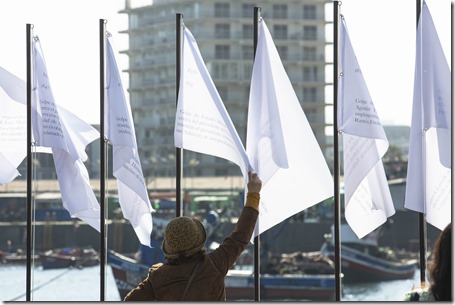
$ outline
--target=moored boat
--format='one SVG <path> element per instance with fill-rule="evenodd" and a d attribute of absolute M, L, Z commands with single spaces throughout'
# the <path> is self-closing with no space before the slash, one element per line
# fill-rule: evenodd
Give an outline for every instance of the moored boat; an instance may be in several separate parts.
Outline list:
<path fill-rule="evenodd" d="M 39 254 L 39 258 L 43 269 L 48 269 L 67 268 L 71 267 L 80 268 L 91 266 L 99 264 L 99 255 L 93 248 L 89 247 L 87 248 L 61 248 L 49 250 L 45 252 Z"/>
<path fill-rule="evenodd" d="M 292 300 L 333 301 L 335 298 L 335 278 L 333 274 L 295 274 L 273 275 L 264 274 L 260 278 L 260 296 L 261 300 Z M 253 271 L 249 270 L 230 270 L 225 279 L 227 301 L 242 300 L 250 300 L 254 299 L 254 278 Z"/>
<path fill-rule="evenodd" d="M 0 259 L 3 264 L 15 265 L 18 264 L 25 264 L 27 261 L 27 256 L 22 249 L 18 249 L 14 252 L 9 252 L 1 251 L 0 249 Z M 37 264 L 39 264 L 40 263 L 38 255 L 32 255 L 32 261 Z"/>
<path fill-rule="evenodd" d="M 261 299 L 274 300 L 282 299 L 293 300 L 334 300 L 335 294 L 335 279 L 333 274 L 301 274 L 295 275 L 286 274 L 282 275 L 261 275 L 260 282 L 260 289 Z M 147 275 L 150 266 L 143 265 L 134 259 L 118 253 L 109 249 L 108 254 L 108 262 L 111 266 L 114 278 L 118 288 L 121 299 L 123 299 L 129 291 L 137 286 Z M 238 270 L 234 269 L 229 271 L 225 279 L 226 293 L 228 301 L 239 300 L 254 300 L 254 278 L 252 270 Z"/>
<path fill-rule="evenodd" d="M 340 249 L 341 255 L 341 270 L 344 275 L 343 280 L 347 282 L 355 282 L 366 281 L 370 282 L 383 281 L 413 278 L 416 270 L 418 261 L 413 258 L 408 258 L 398 257 L 392 249 L 378 246 L 378 240 L 379 230 L 373 232 L 363 239 L 358 239 L 351 230 L 348 225 L 344 224 L 341 227 L 341 245 Z M 321 253 L 333 260 L 335 255 L 335 250 L 332 235 L 328 235 L 326 240 L 321 249 Z"/>

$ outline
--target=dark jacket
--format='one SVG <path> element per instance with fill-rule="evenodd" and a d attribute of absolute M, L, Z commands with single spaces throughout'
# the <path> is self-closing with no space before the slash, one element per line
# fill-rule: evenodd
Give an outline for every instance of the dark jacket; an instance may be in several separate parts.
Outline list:
<path fill-rule="evenodd" d="M 258 216 L 258 210 L 250 206 L 258 207 L 259 201 L 259 194 L 255 194 L 248 194 L 246 207 L 244 207 L 234 230 L 223 242 L 217 249 L 208 254 L 201 252 L 194 255 L 183 262 L 176 264 L 172 264 L 168 262 L 154 265 L 149 269 L 149 273 L 146 279 L 144 280 L 125 297 L 124 301 L 149 301 L 153 300 L 162 301 L 179 301 L 182 296 L 194 265 L 199 258 L 202 262 L 187 294 L 185 301 L 226 301 L 226 296 L 224 278 L 228 271 L 234 264 L 249 242 L 251 238 Z"/>

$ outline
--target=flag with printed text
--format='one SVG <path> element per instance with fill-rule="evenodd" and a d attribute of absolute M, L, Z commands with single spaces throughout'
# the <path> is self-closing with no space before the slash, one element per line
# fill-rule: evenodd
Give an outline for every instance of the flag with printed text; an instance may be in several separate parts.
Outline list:
<path fill-rule="evenodd" d="M 67 110 L 57 105 L 54 99 L 39 37 L 35 37 L 33 41 L 34 69 L 34 87 L 32 99 L 32 126 L 34 138 L 38 146 L 51 147 L 62 197 L 63 205 L 73 218 L 79 218 L 100 232 L 100 207 L 90 183 L 88 172 L 83 162 L 88 159 L 85 150 L 86 146 L 99 137 L 98 131 Z"/>
<path fill-rule="evenodd" d="M 340 31 L 340 71 L 338 95 L 339 104 L 337 111 L 339 125 L 338 129 L 342 134 L 343 139 L 345 203 L 345 219 L 357 236 L 361 238 L 375 230 L 394 214 L 395 210 L 381 158 L 387 151 L 389 144 L 374 104 L 371 98 L 349 37 L 344 16 L 342 17 Z"/>
<path fill-rule="evenodd" d="M 248 157 L 238 134 L 214 84 L 205 65 L 196 42 L 190 31 L 185 27 L 183 35 L 182 60 L 182 69 L 176 114 L 174 134 L 175 146 L 197 152 L 222 158 L 231 161 L 239 166 L 245 179 L 250 168 Z"/>
<path fill-rule="evenodd" d="M 405 208 L 426 214 L 426 221 L 442 231 L 451 221 L 452 210 L 451 189 L 451 114 L 452 110 L 451 83 L 451 72 L 445 56 L 428 7 L 424 0 L 417 28 L 416 47 L 416 59 L 412 116 L 405 202 Z"/>
<path fill-rule="evenodd" d="M 299 102 L 264 20 L 259 23 L 258 43 L 253 68 L 249 100 L 246 150 L 252 166 L 258 174 L 262 181 L 261 197 L 259 206 L 260 212 L 253 238 L 289 217 L 333 196 L 333 179 L 320 147 Z"/>
<path fill-rule="evenodd" d="M 20 175 L 17 169 L 20 164 L 25 158 L 27 154 L 26 139 L 26 133 L 27 129 L 26 120 L 26 91 L 25 82 L 0 66 L 0 169 L 0 186 L 10 182 Z"/>
<path fill-rule="evenodd" d="M 117 179 L 120 206 L 124 217 L 129 220 L 141 244 L 150 246 L 150 235 L 153 229 L 152 216 L 153 211 L 150 202 L 138 152 L 133 119 L 130 104 L 126 99 L 125 93 L 117 64 L 115 47 L 112 35 L 108 32 L 106 46 L 107 86 L 106 92 L 107 102 L 105 106 L 106 121 L 105 122 L 106 137 L 113 148 L 113 174 Z"/>

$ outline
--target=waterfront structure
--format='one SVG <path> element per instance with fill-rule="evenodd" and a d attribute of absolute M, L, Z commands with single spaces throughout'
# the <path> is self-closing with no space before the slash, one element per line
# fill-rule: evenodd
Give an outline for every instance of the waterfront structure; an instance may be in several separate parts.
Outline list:
<path fill-rule="evenodd" d="M 241 139 L 245 144 L 250 83 L 253 61 L 253 10 L 255 6 L 261 7 L 261 15 L 266 21 L 292 84 L 320 146 L 324 152 L 327 147 L 325 132 L 326 123 L 325 112 L 327 105 L 325 91 L 327 84 L 325 72 L 327 63 L 326 56 L 327 37 L 325 29 L 327 24 L 325 8 L 332 1 L 322 0 L 309 0 L 290 2 L 285 2 L 278 0 L 266 0 L 257 2 L 245 0 L 229 1 L 191 0 L 155 0 L 148 5 L 136 7 L 126 0 L 124 9 L 120 12 L 128 15 L 129 28 L 122 32 L 129 35 L 129 49 L 124 51 L 129 57 L 129 92 L 140 156 L 145 178 L 175 176 L 174 128 L 176 101 L 176 13 L 182 13 L 184 24 L 190 29 L 198 43 L 202 56 Z M 238 166 L 222 159 L 189 151 L 183 151 L 183 164 L 184 176 L 241 176 Z"/>

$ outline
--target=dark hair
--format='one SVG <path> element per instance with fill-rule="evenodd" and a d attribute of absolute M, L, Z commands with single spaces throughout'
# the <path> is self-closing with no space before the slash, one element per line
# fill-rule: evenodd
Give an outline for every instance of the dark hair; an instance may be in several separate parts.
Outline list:
<path fill-rule="evenodd" d="M 452 252 L 451 254 L 452 248 L 451 244 L 452 238 L 451 231 L 452 225 L 450 223 L 439 236 L 434 245 L 433 253 L 433 258 L 429 266 L 429 277 L 432 282 L 430 290 L 437 301 L 452 301 L 451 293 L 452 285 L 451 276 L 452 266 L 451 268 Z"/>

